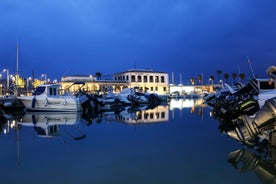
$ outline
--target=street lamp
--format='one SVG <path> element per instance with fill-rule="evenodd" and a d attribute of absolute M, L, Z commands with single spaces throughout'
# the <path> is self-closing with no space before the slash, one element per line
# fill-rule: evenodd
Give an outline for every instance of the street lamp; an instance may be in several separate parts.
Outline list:
<path fill-rule="evenodd" d="M 1 89 L 0 92 L 1 97 L 2 95 L 2 82 L 1 80 L 0 89 Z M 2 74 L 0 74 L 0 78 L 2 78 Z"/>
<path fill-rule="evenodd" d="M 222 88 L 224 84 L 223 85 L 223 80 L 219 80 L 220 84 L 221 82 Z"/>
<path fill-rule="evenodd" d="M 5 69 L 2 71 L 6 72 L 7 80 L 7 92 L 9 92 L 9 69 Z"/>
<path fill-rule="evenodd" d="M 46 74 L 42 74 L 42 77 L 44 77 L 45 84 L 47 81 L 47 75 Z"/>
<path fill-rule="evenodd" d="M 32 79 L 33 78 L 29 77 L 27 79 L 27 95 L 28 97 L 29 89 L 29 83 Z"/>

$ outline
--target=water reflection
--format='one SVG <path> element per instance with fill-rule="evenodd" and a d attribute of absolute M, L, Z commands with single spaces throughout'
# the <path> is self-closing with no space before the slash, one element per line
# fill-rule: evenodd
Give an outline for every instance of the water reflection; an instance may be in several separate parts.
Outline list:
<path fill-rule="evenodd" d="M 174 111 L 176 110 L 180 110 L 180 117 L 182 117 L 182 110 L 187 109 L 189 109 L 191 114 L 196 114 L 202 117 L 203 119 L 203 110 L 205 106 L 206 108 L 206 104 L 204 104 L 204 100 L 202 98 L 192 99 L 182 98 L 180 99 L 171 99 L 169 103 L 170 110 L 172 111 L 172 118 L 174 118 Z"/>
<path fill-rule="evenodd" d="M 86 137 L 86 135 L 79 132 L 79 127 L 83 125 L 88 126 L 95 122 L 98 124 L 103 122 L 103 119 L 106 122 L 117 122 L 136 125 L 141 124 L 152 124 L 168 122 L 170 117 L 169 114 L 171 110 L 174 116 L 174 110 L 178 109 L 181 111 L 185 109 L 190 109 L 190 112 L 193 113 L 197 112 L 198 115 L 202 115 L 202 110 L 204 106 L 202 99 L 171 99 L 169 104 L 161 105 L 154 107 L 150 107 L 146 105 L 138 106 L 126 106 L 122 108 L 113 110 L 109 110 L 93 111 L 78 113 L 37 112 L 25 112 L 14 114 L 8 114 L 0 113 L 0 121 L 1 131 L 5 134 L 9 133 L 10 129 L 20 129 L 20 127 L 25 127 L 34 129 L 38 137 L 46 137 L 50 138 L 62 136 L 62 130 L 67 129 L 73 131 L 75 128 L 75 132 L 76 133 L 72 134 L 74 140 L 78 140 Z"/>
<path fill-rule="evenodd" d="M 82 132 L 80 130 L 78 126 L 78 124 L 82 122 L 81 119 L 81 114 L 79 113 L 67 113 L 45 112 L 27 112 L 23 117 L 23 118 L 19 120 L 18 124 L 22 126 L 32 127 L 36 132 L 39 137 L 48 137 L 48 138 L 61 136 L 61 131 L 65 129 L 66 127 L 67 134 L 75 140 L 79 140 L 85 138 L 86 135 Z"/>
<path fill-rule="evenodd" d="M 171 110 L 177 109 L 181 110 L 185 108 L 189 108 L 193 109 L 197 107 L 201 107 L 205 106 L 204 101 L 202 98 L 196 99 L 187 99 L 183 98 L 185 99 L 171 99 L 169 103 L 170 109 Z"/>
<path fill-rule="evenodd" d="M 264 149 L 260 147 L 260 150 L 245 149 L 247 148 L 237 150 L 230 153 L 229 153 L 227 161 L 240 173 L 254 172 L 259 178 L 262 183 L 275 183 L 276 179 L 276 148 L 274 147 L 265 147 L 269 149 L 262 150 Z"/>
<path fill-rule="evenodd" d="M 214 103 L 212 116 L 219 122 L 219 130 L 230 137 L 242 144 L 246 148 L 230 153 L 228 161 L 240 172 L 254 171 L 260 178 L 264 182 L 272 183 L 276 181 L 276 167 L 275 169 L 276 162 L 275 158 L 276 152 L 276 131 L 275 127 L 276 119 L 276 97 L 265 100 L 264 105 L 256 107 L 255 101 L 251 99 L 245 101 L 241 98 L 234 98 L 242 101 L 231 101 L 232 106 L 225 106 L 222 109 L 218 102 Z M 228 96 L 227 98 L 215 99 L 224 105 L 226 100 L 230 99 Z"/>
<path fill-rule="evenodd" d="M 128 106 L 123 108 L 121 111 L 117 112 L 103 111 L 100 115 L 107 121 L 122 122 L 128 124 L 146 124 L 155 123 L 168 122 L 169 118 L 169 107 L 166 105 L 162 106 L 158 106 L 154 108 L 149 108 L 146 106 L 134 107 Z"/>

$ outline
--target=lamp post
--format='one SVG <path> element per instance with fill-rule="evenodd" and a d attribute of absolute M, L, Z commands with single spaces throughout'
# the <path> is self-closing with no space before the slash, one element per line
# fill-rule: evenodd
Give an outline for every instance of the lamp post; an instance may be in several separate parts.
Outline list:
<path fill-rule="evenodd" d="M 0 87 L 1 91 L 0 89 L 0 96 L 2 96 L 2 80 L 1 80 Z M 0 74 L 0 79 L 2 78 L 2 74 Z"/>
<path fill-rule="evenodd" d="M 29 83 L 32 79 L 33 78 L 29 77 L 27 79 L 27 95 L 28 97 L 29 89 Z"/>
<path fill-rule="evenodd" d="M 9 92 L 9 69 L 5 69 L 2 71 L 6 72 L 7 80 L 7 92 Z"/>
<path fill-rule="evenodd" d="M 223 80 L 219 80 L 219 83 L 220 81 L 222 88 L 224 84 L 223 85 Z"/>
<path fill-rule="evenodd" d="M 47 75 L 46 74 L 42 74 L 42 78 L 43 76 L 44 78 L 45 83 L 47 83 Z"/>

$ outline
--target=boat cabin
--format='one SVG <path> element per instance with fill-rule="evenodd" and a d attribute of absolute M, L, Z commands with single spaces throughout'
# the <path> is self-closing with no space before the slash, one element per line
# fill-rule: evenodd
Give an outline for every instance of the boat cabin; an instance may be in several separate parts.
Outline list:
<path fill-rule="evenodd" d="M 59 95 L 59 91 L 60 85 L 58 84 L 44 84 L 46 85 L 41 85 L 36 88 L 33 94 L 34 95 L 38 95 L 53 96 L 57 96 Z"/>

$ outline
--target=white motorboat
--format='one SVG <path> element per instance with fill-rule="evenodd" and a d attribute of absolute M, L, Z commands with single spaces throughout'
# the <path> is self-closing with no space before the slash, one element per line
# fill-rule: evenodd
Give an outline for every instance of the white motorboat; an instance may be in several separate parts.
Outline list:
<path fill-rule="evenodd" d="M 116 97 L 118 101 L 123 103 L 126 104 L 131 105 L 136 104 L 158 104 L 158 102 L 160 102 L 159 96 L 157 94 L 153 93 L 144 93 L 140 90 L 137 88 L 126 88 L 122 90 Z"/>
<path fill-rule="evenodd" d="M 27 110 L 30 111 L 57 111 L 70 112 L 74 112 L 81 111 L 81 104 L 87 100 L 87 96 L 83 95 L 78 96 L 71 94 L 60 94 L 60 90 L 59 89 L 60 85 L 58 84 L 45 84 L 38 86 L 35 90 L 32 96 L 22 96 L 18 97 L 22 102 Z"/>

